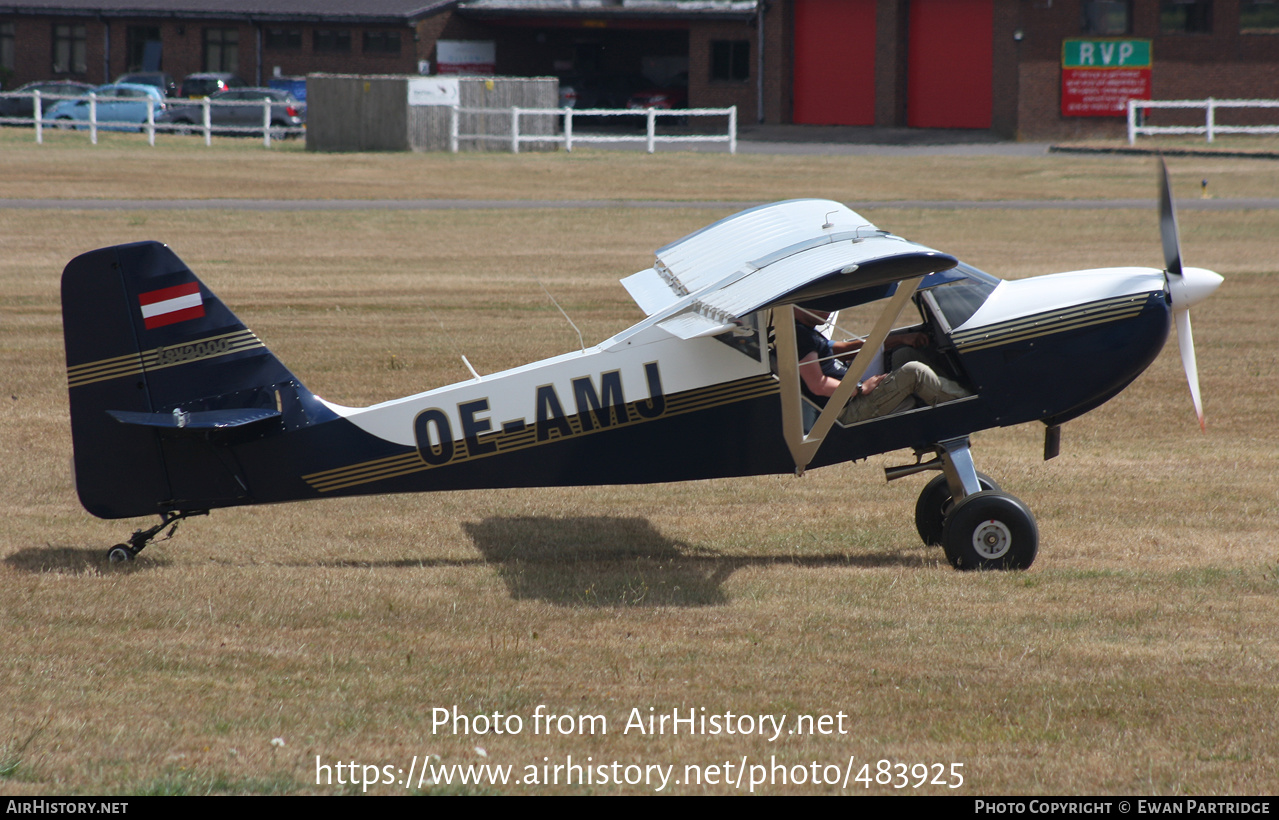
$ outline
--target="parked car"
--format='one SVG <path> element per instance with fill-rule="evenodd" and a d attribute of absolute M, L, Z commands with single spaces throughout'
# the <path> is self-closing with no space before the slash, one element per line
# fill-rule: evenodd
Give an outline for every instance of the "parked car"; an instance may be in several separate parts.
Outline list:
<path fill-rule="evenodd" d="M 123 130 L 134 131 L 142 129 L 132 124 L 141 124 L 147 121 L 148 100 L 157 120 L 161 117 L 166 108 L 164 98 L 156 86 L 135 84 L 113 83 L 90 89 L 96 97 L 96 119 L 103 130 Z M 66 128 L 84 128 L 90 117 L 91 106 L 89 99 L 74 99 L 61 101 L 46 114 L 46 120 L 52 120 L 55 126 Z"/>
<path fill-rule="evenodd" d="M 116 78 L 115 83 L 126 83 L 152 85 L 158 88 L 165 97 L 176 97 L 178 90 L 174 77 L 164 72 L 153 71 L 143 71 L 124 74 Z"/>
<path fill-rule="evenodd" d="M 72 81 L 40 81 L 26 84 L 12 91 L 0 94 L 0 117 L 18 117 L 30 119 L 34 117 L 34 92 L 39 91 L 42 96 L 56 95 L 60 97 L 72 97 L 86 94 L 95 87 L 90 84 Z M 47 118 L 49 110 L 60 100 L 48 99 L 42 102 L 42 112 Z"/>
<path fill-rule="evenodd" d="M 687 74 L 682 72 L 665 85 L 660 87 L 650 87 L 637 90 L 631 95 L 626 104 L 627 109 L 641 109 L 654 108 L 664 110 L 688 107 L 688 93 Z"/>
<path fill-rule="evenodd" d="M 300 102 L 288 91 L 268 88 L 247 87 L 222 91 L 209 96 L 210 114 L 210 126 L 215 132 L 244 135 L 260 135 L 264 120 L 263 100 L 271 99 L 270 125 L 274 129 L 296 128 L 305 125 L 306 105 Z M 193 133 L 203 128 L 203 103 L 171 105 L 157 121 L 175 125 L 174 130 L 180 133 Z M 272 132 L 275 138 L 288 137 L 287 132 Z"/>
<path fill-rule="evenodd" d="M 187 75 L 182 82 L 180 96 L 190 98 L 202 98 L 224 90 L 247 87 L 247 83 L 234 74 L 218 72 L 205 72 Z"/>

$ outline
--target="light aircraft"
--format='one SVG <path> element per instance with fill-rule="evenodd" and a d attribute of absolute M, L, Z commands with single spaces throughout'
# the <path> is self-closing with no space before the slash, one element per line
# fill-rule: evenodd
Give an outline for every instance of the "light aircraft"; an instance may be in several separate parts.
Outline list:
<path fill-rule="evenodd" d="M 130 560 L 166 527 L 216 508 L 355 495 L 481 488 L 651 483 L 794 472 L 911 447 L 915 462 L 886 470 L 889 480 L 936 470 L 915 505 L 917 530 L 959 569 L 1025 569 L 1038 554 L 1038 529 L 1028 508 L 975 469 L 968 438 L 974 431 L 1037 421 L 1046 425 L 1044 458 L 1058 453 L 1061 425 L 1115 397 L 1156 358 L 1174 320 L 1195 409 L 1203 423 L 1188 308 L 1218 288 L 1219 274 L 1183 266 L 1166 169 L 1160 175 L 1160 218 L 1165 270 L 1121 266 L 1003 282 L 946 254 L 890 234 L 838 202 L 788 200 L 743 211 L 663 247 L 650 267 L 622 281 L 647 318 L 593 347 L 368 407 L 344 407 L 313 395 L 165 245 L 149 242 L 98 249 L 71 260 L 62 277 L 62 297 L 77 494 L 87 511 L 105 519 L 159 515 L 161 520 L 108 551 L 111 562 Z M 882 303 L 862 350 L 878 352 L 908 305 L 915 311 L 908 325 L 930 337 L 934 366 L 972 394 L 853 423 L 837 418 L 863 378 L 883 363 L 877 353 L 859 353 L 824 408 L 803 396 L 796 349 L 795 312 L 838 309 Z"/>

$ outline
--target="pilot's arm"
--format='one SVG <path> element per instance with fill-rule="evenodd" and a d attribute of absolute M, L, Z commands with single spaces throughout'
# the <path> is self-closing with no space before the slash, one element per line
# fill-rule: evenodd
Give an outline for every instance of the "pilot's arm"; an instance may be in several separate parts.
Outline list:
<path fill-rule="evenodd" d="M 905 346 L 916 348 L 923 348 L 928 346 L 930 340 L 926 333 L 918 332 L 892 334 L 885 340 L 884 349 L 889 350 Z M 842 360 L 849 361 L 862 349 L 864 341 L 859 338 L 832 342 L 832 347 L 836 356 Z"/>
<path fill-rule="evenodd" d="M 814 395 L 828 397 L 832 395 L 840 384 L 839 380 L 823 373 L 817 352 L 810 352 L 799 360 L 799 372 L 807 389 Z"/>
<path fill-rule="evenodd" d="M 823 373 L 816 352 L 811 352 L 799 360 L 799 373 L 809 391 L 816 395 L 828 397 L 832 395 L 840 384 L 840 380 L 828 376 Z M 860 383 L 856 396 L 866 395 L 875 389 L 887 378 L 887 373 L 869 377 Z"/>

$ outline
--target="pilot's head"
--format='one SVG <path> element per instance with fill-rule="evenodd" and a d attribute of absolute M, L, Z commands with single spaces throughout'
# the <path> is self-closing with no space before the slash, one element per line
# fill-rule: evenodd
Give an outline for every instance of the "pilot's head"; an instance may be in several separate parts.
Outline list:
<path fill-rule="evenodd" d="M 818 325 L 825 324 L 831 315 L 829 311 L 808 310 L 797 306 L 794 311 L 795 319 L 797 323 L 810 327 L 817 327 Z"/>

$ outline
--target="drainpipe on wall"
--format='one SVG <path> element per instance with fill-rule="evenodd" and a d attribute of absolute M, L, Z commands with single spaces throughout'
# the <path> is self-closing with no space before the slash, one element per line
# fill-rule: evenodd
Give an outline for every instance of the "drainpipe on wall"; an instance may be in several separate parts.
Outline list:
<path fill-rule="evenodd" d="M 758 46 L 757 51 L 757 123 L 764 124 L 764 45 L 765 41 L 764 16 L 766 0 L 757 0 L 756 6 Z"/>
<path fill-rule="evenodd" d="M 111 83 L 110 70 L 110 58 L 111 54 L 110 33 L 110 24 L 106 17 L 100 14 L 98 18 L 103 25 L 103 84 Z"/>
<path fill-rule="evenodd" d="M 256 54 L 256 67 L 255 86 L 262 87 L 263 37 L 262 26 L 260 22 L 254 22 Z"/>

